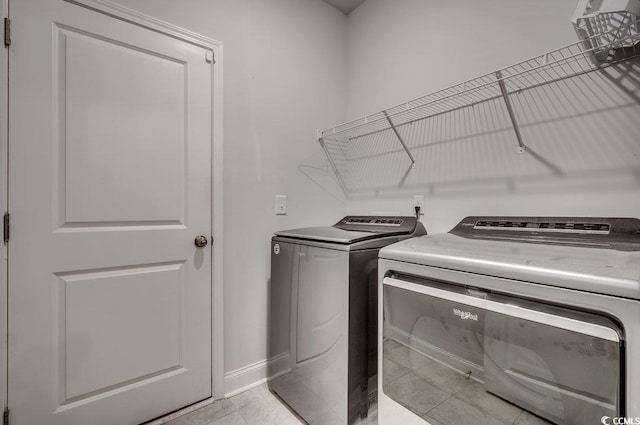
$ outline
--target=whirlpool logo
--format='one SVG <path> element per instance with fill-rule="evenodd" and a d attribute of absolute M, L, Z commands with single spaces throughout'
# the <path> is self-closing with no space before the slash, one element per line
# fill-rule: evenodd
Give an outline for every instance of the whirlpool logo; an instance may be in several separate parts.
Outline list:
<path fill-rule="evenodd" d="M 640 425 L 640 417 L 613 417 L 603 416 L 601 419 L 601 423 L 604 425 Z"/>
<path fill-rule="evenodd" d="M 469 320 L 478 321 L 478 315 L 468 311 L 463 311 L 459 309 L 455 308 L 454 307 L 453 312 L 454 315 L 459 317 L 463 320 Z M 617 425 L 619 424 L 614 424 Z"/>

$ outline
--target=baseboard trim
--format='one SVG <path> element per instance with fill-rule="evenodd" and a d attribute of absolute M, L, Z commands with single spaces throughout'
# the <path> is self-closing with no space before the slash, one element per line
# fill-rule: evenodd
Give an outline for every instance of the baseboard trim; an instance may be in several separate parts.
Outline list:
<path fill-rule="evenodd" d="M 290 369 L 289 362 L 289 353 L 283 353 L 270 359 L 263 360 L 246 366 L 227 373 L 224 378 L 225 398 L 229 398 L 266 382 L 269 377 L 274 377 L 283 373 Z"/>

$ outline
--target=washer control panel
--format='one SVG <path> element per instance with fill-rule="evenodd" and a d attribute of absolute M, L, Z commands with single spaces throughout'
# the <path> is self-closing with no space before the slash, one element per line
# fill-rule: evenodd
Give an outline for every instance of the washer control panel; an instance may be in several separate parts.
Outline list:
<path fill-rule="evenodd" d="M 416 228 L 417 222 L 416 217 L 406 216 L 346 216 L 333 226 L 343 230 L 382 233 L 412 234 Z"/>
<path fill-rule="evenodd" d="M 390 226 L 401 226 L 404 220 L 396 218 L 392 219 L 384 218 L 349 218 L 345 224 L 352 225 L 367 225 Z"/>

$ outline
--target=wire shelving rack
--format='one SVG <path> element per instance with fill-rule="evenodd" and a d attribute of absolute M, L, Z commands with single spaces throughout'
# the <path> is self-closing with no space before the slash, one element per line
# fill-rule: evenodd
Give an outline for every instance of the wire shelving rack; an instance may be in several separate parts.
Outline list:
<path fill-rule="evenodd" d="M 489 102 L 500 102 L 509 118 L 517 152 L 526 154 L 529 150 L 520 130 L 516 116 L 513 110 L 511 96 L 549 84 L 593 72 L 640 56 L 640 20 L 630 13 L 615 29 L 597 33 L 580 41 L 521 62 L 366 116 L 319 132 L 319 141 L 325 153 L 343 191 L 347 193 L 350 187 L 349 181 L 350 165 L 365 155 L 382 155 L 403 150 L 410 165 L 404 178 L 417 163 L 410 147 L 412 143 L 403 138 L 403 128 L 421 121 L 441 116 Z"/>

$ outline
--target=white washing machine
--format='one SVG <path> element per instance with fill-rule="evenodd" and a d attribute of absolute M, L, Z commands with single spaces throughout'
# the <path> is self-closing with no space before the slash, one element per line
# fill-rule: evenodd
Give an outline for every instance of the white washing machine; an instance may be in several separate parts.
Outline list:
<path fill-rule="evenodd" d="M 379 424 L 386 425 L 534 424 L 538 423 L 587 424 L 640 423 L 640 220 L 611 218 L 506 217 L 467 217 L 448 233 L 411 239 L 382 248 L 379 255 L 379 387 Z"/>

